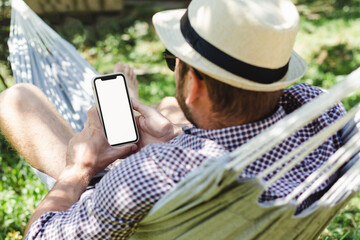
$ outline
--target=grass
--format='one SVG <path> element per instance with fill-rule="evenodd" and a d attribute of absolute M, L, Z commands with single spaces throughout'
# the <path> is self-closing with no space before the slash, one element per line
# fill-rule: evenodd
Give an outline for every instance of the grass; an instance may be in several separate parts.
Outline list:
<path fill-rule="evenodd" d="M 155 9 L 149 6 L 128 7 L 125 14 L 109 16 L 96 16 L 89 24 L 74 17 L 67 16 L 62 24 L 49 21 L 50 25 L 66 39 L 73 43 L 85 59 L 101 73 L 110 73 L 117 60 L 127 63 L 139 70 L 139 83 L 140 97 L 145 103 L 152 104 L 157 102 L 164 96 L 174 95 L 175 87 L 172 74 L 167 68 L 161 56 L 163 47 L 156 35 L 150 21 L 152 13 L 161 9 Z M 311 0 L 298 0 L 297 4 L 301 17 L 300 29 L 295 47 L 296 51 L 308 62 L 308 71 L 301 81 L 328 89 L 343 78 L 360 64 L 360 1 Z M 47 191 L 18 154 L 5 142 L 4 138 L 0 133 L 0 239 L 21 239 L 26 223 L 34 209 Z M 348 204 L 332 221 L 318 239 L 324 240 L 347 239 L 360 239 L 360 195 L 351 200 Z M 6 80 L 6 85 L 12 85 L 13 81 L 7 57 L 6 39 L 9 30 L 7 17 L 0 14 L 0 73 Z M 360 94 L 354 94 L 343 101 L 347 109 L 360 101 Z M 6 87 L 0 82 L 0 92 Z"/>
<path fill-rule="evenodd" d="M 21 235 L 31 214 L 39 202 L 47 192 L 46 188 L 42 184 L 34 175 L 26 163 L 5 141 L 3 135 L 0 135 L 0 147 L 1 151 L 0 158 L 0 224 L 0 239 L 21 239 Z"/>

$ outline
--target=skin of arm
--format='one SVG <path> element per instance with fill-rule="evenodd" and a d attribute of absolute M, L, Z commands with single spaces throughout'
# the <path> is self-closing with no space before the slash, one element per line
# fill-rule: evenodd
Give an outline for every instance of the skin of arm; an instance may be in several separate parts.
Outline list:
<path fill-rule="evenodd" d="M 126 157 L 137 150 L 137 146 L 134 144 L 125 145 L 121 147 L 112 147 L 107 141 L 105 136 L 95 106 L 88 111 L 88 118 L 83 131 L 77 134 L 70 140 L 66 156 L 66 166 L 62 171 L 53 188 L 38 206 L 29 221 L 25 233 L 27 234 L 32 224 L 43 214 L 50 211 L 63 211 L 69 209 L 72 205 L 78 201 L 81 195 L 85 190 L 93 176 L 117 159 Z"/>
<path fill-rule="evenodd" d="M 28 232 L 31 225 L 45 213 L 51 211 L 63 211 L 69 209 L 74 203 L 78 201 L 81 195 L 85 190 L 90 181 L 86 180 L 87 176 L 86 175 L 82 176 L 79 172 L 74 169 L 67 169 L 62 172 L 58 180 L 52 189 L 38 206 L 28 222 L 25 234 Z"/>

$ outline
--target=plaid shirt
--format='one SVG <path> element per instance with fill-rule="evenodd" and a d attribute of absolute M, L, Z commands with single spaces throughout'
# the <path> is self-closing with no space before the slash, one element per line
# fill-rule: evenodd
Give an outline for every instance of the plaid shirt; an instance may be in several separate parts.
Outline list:
<path fill-rule="evenodd" d="M 125 239 L 131 236 L 141 220 L 158 200 L 184 178 L 190 172 L 195 169 L 206 159 L 212 157 L 218 157 L 231 152 L 300 106 L 322 93 L 321 89 L 305 84 L 299 84 L 284 91 L 278 110 L 271 116 L 258 122 L 214 130 L 206 130 L 193 127 L 185 128 L 182 134 L 165 144 L 150 144 L 137 153 L 124 160 L 116 167 L 104 176 L 94 189 L 86 191 L 78 202 L 65 212 L 46 212 L 32 226 L 26 238 L 53 239 Z M 264 201 L 273 200 L 285 196 L 323 163 L 341 146 L 341 141 L 338 135 L 334 135 L 318 148 L 311 153 L 304 161 L 297 165 L 275 184 L 265 191 L 259 200 Z M 295 148 L 310 137 L 345 113 L 343 107 L 339 104 L 300 130 L 285 141 L 246 168 L 241 177 L 246 177 L 255 175 L 273 163 L 283 155 Z M 319 189 L 325 188 L 326 184 Z"/>

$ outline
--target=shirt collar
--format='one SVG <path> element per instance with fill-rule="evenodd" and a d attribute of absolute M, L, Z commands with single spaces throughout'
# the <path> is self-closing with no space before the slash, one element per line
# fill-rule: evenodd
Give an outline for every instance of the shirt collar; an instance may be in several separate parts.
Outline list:
<path fill-rule="evenodd" d="M 281 105 L 276 112 L 272 115 L 262 120 L 255 122 L 225 128 L 217 129 L 201 129 L 194 126 L 188 127 L 183 127 L 184 134 L 192 135 L 198 137 L 207 139 L 215 141 L 219 144 L 223 145 L 231 151 L 245 143 L 249 140 L 257 135 L 267 128 L 275 123 L 281 119 L 285 117 L 286 113 Z"/>

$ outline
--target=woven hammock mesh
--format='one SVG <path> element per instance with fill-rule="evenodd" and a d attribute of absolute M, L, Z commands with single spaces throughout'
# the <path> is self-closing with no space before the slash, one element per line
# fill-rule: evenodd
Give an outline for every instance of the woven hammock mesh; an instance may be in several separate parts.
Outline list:
<path fill-rule="evenodd" d="M 32 83 L 42 89 L 43 91 L 75 131 L 80 131 L 83 127 L 87 117 L 87 111 L 93 103 L 92 91 L 90 81 L 97 73 L 81 56 L 74 47 L 60 36 L 42 20 L 21 0 L 12 0 L 12 14 L 10 34 L 8 42 L 11 65 L 14 77 L 16 83 Z"/>

